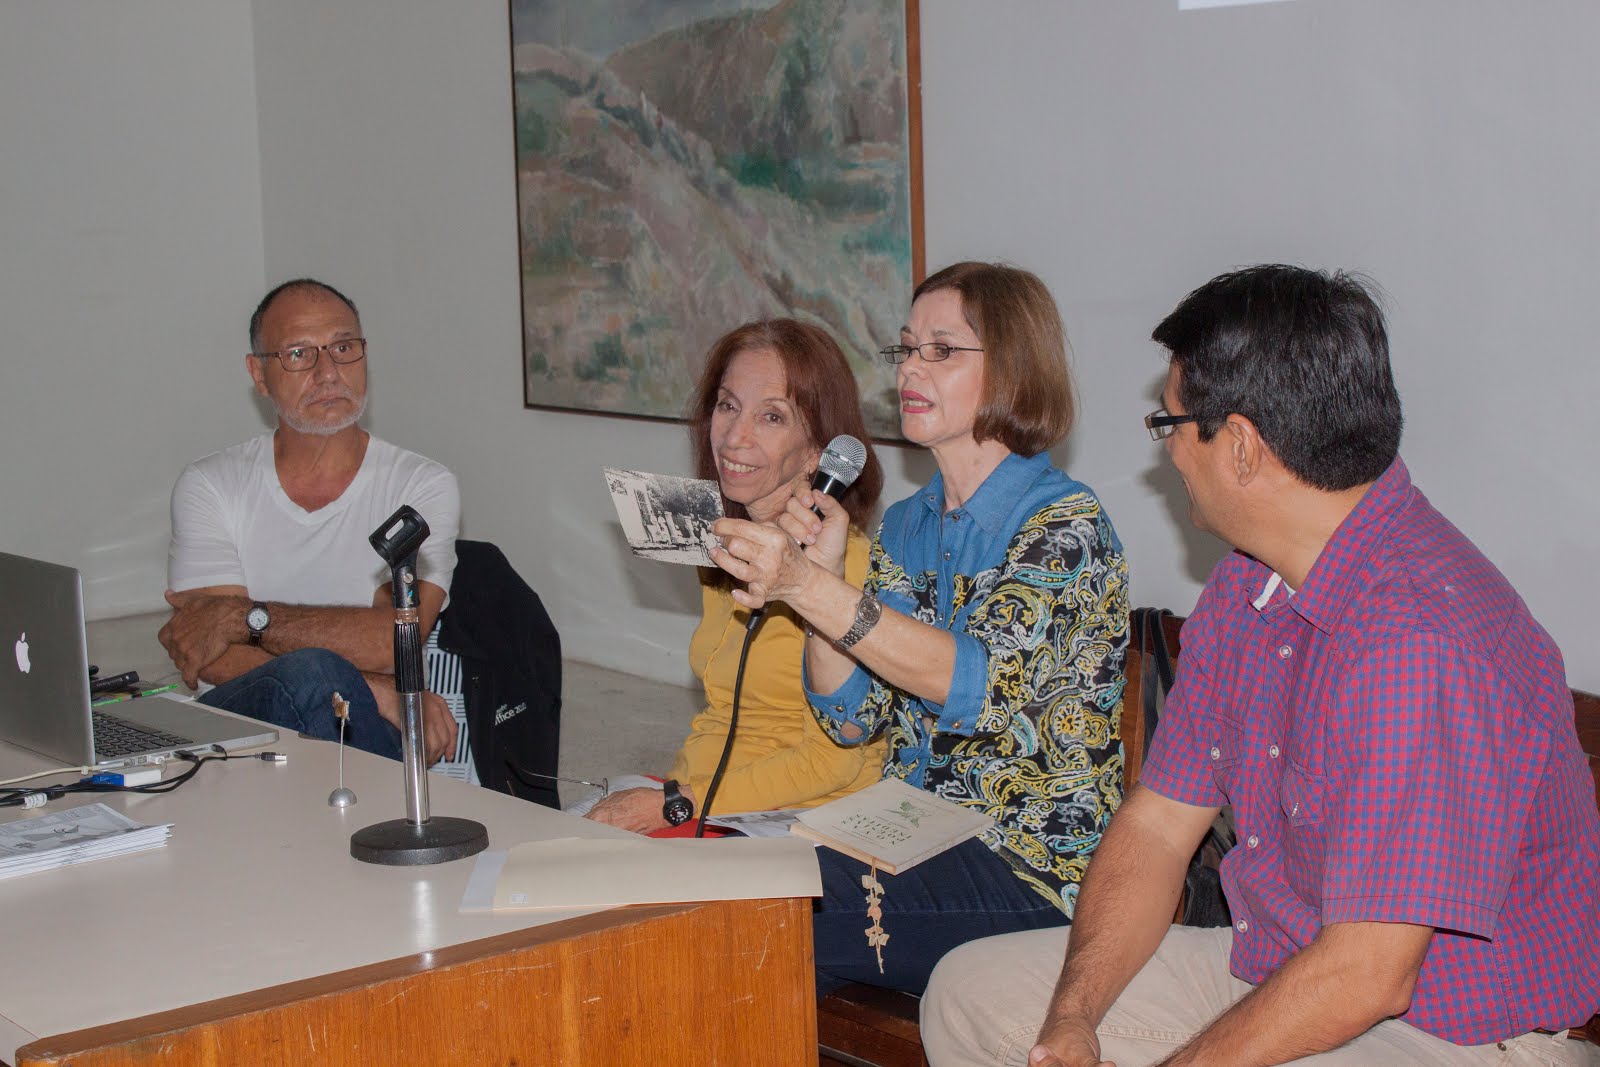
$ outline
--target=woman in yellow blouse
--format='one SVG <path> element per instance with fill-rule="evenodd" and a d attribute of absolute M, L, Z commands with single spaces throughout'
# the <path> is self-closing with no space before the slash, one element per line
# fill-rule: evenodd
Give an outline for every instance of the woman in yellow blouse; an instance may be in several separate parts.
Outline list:
<path fill-rule="evenodd" d="M 841 433 L 867 441 L 854 377 L 842 351 L 824 330 L 794 320 L 780 319 L 743 325 L 721 338 L 711 349 L 691 403 L 689 416 L 697 476 L 720 481 L 726 514 L 759 522 L 773 522 L 797 492 L 807 492 L 823 447 Z M 774 604 L 762 622 L 749 652 L 734 745 L 714 802 L 719 813 L 819 805 L 880 779 L 886 755 L 885 742 L 846 747 L 829 738 L 810 711 L 801 676 L 805 639 L 802 623 L 786 605 Z M 674 815 L 697 814 L 728 735 L 734 683 L 749 612 L 733 601 L 734 580 L 721 570 L 702 570 L 703 616 L 690 645 L 690 665 L 705 687 L 707 706 L 697 716 L 669 774 L 666 791 L 644 788 L 619 791 L 597 803 L 589 817 L 644 834 L 669 827 L 666 804 L 681 796 Z M 868 543 L 863 531 L 882 487 L 882 468 L 868 444 L 866 467 L 839 501 L 851 520 L 844 574 L 859 586 L 867 572 Z"/>

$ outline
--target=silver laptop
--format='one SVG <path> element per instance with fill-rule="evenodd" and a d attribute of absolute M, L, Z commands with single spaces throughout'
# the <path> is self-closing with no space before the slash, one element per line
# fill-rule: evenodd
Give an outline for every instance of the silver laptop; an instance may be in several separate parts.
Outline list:
<path fill-rule="evenodd" d="M 269 744 L 277 739 L 278 733 L 263 723 L 214 711 L 194 702 L 151 697 L 122 701 L 99 708 L 91 708 L 81 577 L 76 569 L 0 552 L 0 740 L 76 766 L 110 766 L 150 762 L 158 757 L 219 746 L 226 750 Z"/>

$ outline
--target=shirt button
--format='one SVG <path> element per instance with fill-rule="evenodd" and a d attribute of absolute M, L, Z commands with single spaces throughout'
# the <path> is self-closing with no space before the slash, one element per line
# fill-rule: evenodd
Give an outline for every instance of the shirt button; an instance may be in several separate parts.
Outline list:
<path fill-rule="evenodd" d="M 1248 933 L 1249 925 L 1247 921 L 1241 919 L 1236 924 L 1236 929 L 1241 933 Z"/>
<path fill-rule="evenodd" d="M 952 552 L 947 551 L 943 554 L 943 558 L 947 561 L 952 560 Z"/>
<path fill-rule="evenodd" d="M 835 705 L 833 709 L 837 712 L 843 713 L 844 709 L 843 709 L 842 705 Z"/>
<path fill-rule="evenodd" d="M 1286 659 L 1290 658 L 1293 654 L 1293 650 L 1292 646 L 1285 644 L 1278 649 L 1278 653 L 1281 658 Z"/>
<path fill-rule="evenodd" d="M 958 729 L 962 728 L 962 722 L 956 721 L 953 725 L 953 729 Z"/>
<path fill-rule="evenodd" d="M 1212 747 L 1210 750 L 1210 758 L 1215 761 L 1220 759 L 1221 753 L 1220 748 L 1216 747 Z"/>
<path fill-rule="evenodd" d="M 1279 758 L 1280 754 L 1279 746 L 1274 744 L 1269 749 L 1269 754 L 1270 758 L 1275 759 Z"/>
<path fill-rule="evenodd" d="M 1251 834 L 1247 839 L 1247 847 L 1251 849 L 1257 848 L 1259 844 L 1259 836 Z"/>

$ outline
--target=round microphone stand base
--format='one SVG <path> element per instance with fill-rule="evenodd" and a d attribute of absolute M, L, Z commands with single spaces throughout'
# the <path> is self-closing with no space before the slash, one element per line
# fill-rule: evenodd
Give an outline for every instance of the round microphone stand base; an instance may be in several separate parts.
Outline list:
<path fill-rule="evenodd" d="M 431 818 L 419 825 L 403 818 L 373 824 L 355 832 L 351 837 L 350 854 L 359 861 L 385 865 L 408 866 L 430 865 L 472 856 L 486 849 L 489 843 L 486 828 L 479 822 L 460 818 L 438 816 Z"/>

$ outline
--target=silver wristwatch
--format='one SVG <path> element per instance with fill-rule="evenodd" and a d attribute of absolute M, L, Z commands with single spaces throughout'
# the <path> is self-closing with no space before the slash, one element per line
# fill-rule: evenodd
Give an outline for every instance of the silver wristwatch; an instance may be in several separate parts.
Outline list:
<path fill-rule="evenodd" d="M 880 620 L 882 613 L 882 605 L 873 595 L 864 593 L 857 604 L 854 622 L 848 631 L 834 643 L 841 651 L 850 649 L 865 637 Z"/>
<path fill-rule="evenodd" d="M 264 631 L 270 624 L 270 616 L 266 604 L 261 602 L 255 602 L 244 617 L 248 631 L 248 640 L 251 645 L 260 645 Z"/>

